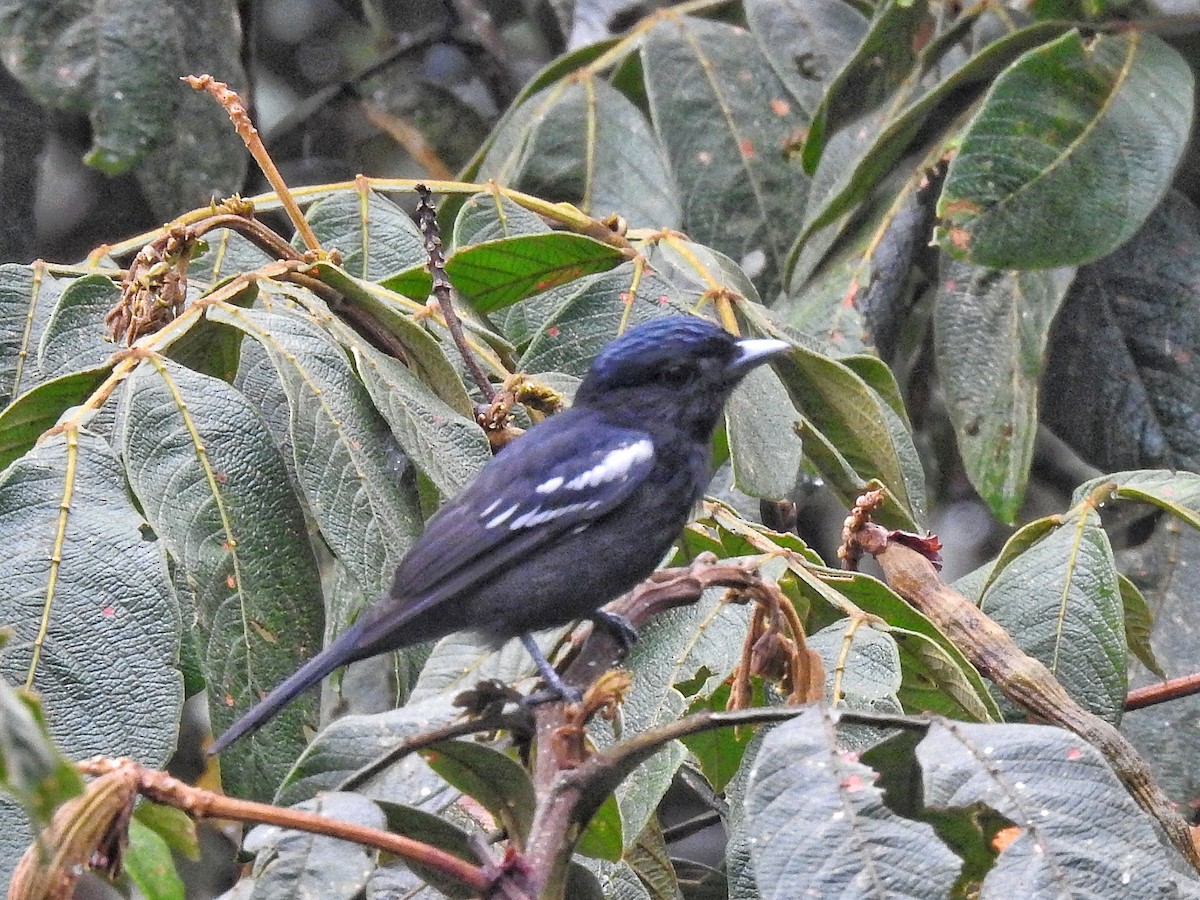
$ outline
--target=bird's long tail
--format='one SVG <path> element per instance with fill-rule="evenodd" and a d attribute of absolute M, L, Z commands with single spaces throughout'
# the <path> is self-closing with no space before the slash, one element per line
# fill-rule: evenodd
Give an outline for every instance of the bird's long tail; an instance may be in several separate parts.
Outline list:
<path fill-rule="evenodd" d="M 298 695 L 341 666 L 360 657 L 358 652 L 363 630 L 363 616 L 319 653 L 275 688 L 247 712 L 216 740 L 208 750 L 209 755 L 214 755 L 228 748 L 235 741 L 258 728 Z"/>

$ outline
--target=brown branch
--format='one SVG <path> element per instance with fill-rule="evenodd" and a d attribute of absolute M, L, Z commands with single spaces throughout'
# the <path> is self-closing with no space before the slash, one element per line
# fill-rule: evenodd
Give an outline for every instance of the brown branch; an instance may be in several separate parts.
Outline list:
<path fill-rule="evenodd" d="M 257 824 L 262 823 L 342 839 L 391 853 L 408 862 L 431 868 L 456 881 L 479 896 L 487 896 L 495 877 L 483 868 L 438 848 L 404 836 L 307 812 L 237 799 L 188 785 L 162 772 L 145 768 L 132 760 L 98 757 L 79 763 L 80 772 L 93 776 L 115 776 L 130 789 L 123 794 L 126 803 L 132 804 L 134 792 L 157 802 L 180 809 L 195 819 L 214 818 Z"/>
<path fill-rule="evenodd" d="M 891 587 L 928 618 L 947 636 L 985 676 L 992 680 L 1006 697 L 1042 720 L 1070 730 L 1100 750 L 1134 799 L 1160 824 L 1172 842 L 1193 867 L 1200 871 L 1200 856 L 1188 826 L 1150 774 L 1148 766 L 1125 737 L 1109 723 L 1082 707 L 1068 694 L 1046 666 L 1020 649 L 1009 634 L 965 597 L 944 583 L 927 555 L 895 540 L 887 529 L 866 520 L 848 536 L 858 548 L 873 555 Z"/>
<path fill-rule="evenodd" d="M 1145 708 L 1158 704 L 1195 695 L 1200 693 L 1200 673 L 1194 673 L 1189 675 L 1167 680 L 1129 691 L 1125 705 L 1127 711 Z"/>
<path fill-rule="evenodd" d="M 418 223 L 424 237 L 424 246 L 429 258 L 429 268 L 432 280 L 432 292 L 441 309 L 446 326 L 467 368 L 486 401 L 490 404 L 496 396 L 496 391 L 468 344 L 459 318 L 452 302 L 452 286 L 446 274 L 442 243 L 439 232 L 431 192 L 423 183 L 415 186 L 419 199 L 417 210 Z"/>

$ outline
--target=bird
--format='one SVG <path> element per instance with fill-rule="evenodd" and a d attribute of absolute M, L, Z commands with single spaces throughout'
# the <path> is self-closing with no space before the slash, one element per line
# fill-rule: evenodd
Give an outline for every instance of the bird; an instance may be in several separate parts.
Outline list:
<path fill-rule="evenodd" d="M 791 348 L 787 342 L 766 338 L 740 338 L 704 317 L 671 314 L 636 325 L 600 350 L 584 377 L 569 408 L 540 422 L 500 450 L 458 495 L 439 508 L 398 566 L 390 590 L 323 649 L 238 719 L 208 750 L 215 755 L 267 721 L 296 696 L 345 664 L 462 631 L 479 631 L 498 644 L 519 636 L 548 686 L 547 699 L 577 699 L 578 692 L 564 685 L 529 633 L 587 618 L 613 630 L 628 645 L 636 636 L 627 622 L 600 609 L 654 572 L 681 533 L 711 477 L 711 443 L 726 400 L 748 371 Z"/>

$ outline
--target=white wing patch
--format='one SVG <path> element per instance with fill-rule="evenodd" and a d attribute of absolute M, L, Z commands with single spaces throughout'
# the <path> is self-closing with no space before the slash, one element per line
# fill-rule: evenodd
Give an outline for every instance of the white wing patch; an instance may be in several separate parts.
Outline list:
<path fill-rule="evenodd" d="M 597 465 L 566 482 L 565 489 L 573 491 L 581 490 L 625 478 L 636 464 L 651 459 L 653 455 L 653 443 L 648 439 L 643 439 L 608 452 Z M 539 493 L 544 486 L 561 479 L 551 479 L 538 487 Z M 560 486 L 556 485 L 545 492 L 556 489 Z"/>
<path fill-rule="evenodd" d="M 586 509 L 596 509 L 601 505 L 601 501 L 590 501 L 585 503 L 575 503 L 547 509 L 540 506 L 526 512 L 512 521 L 509 526 L 511 531 L 534 526 Z"/>
<path fill-rule="evenodd" d="M 507 509 L 490 520 L 485 524 L 485 528 L 489 529 L 494 528 L 502 524 L 516 512 L 519 508 L 519 504 L 514 504 Z M 493 504 L 485 511 L 485 515 L 496 507 L 499 504 Z"/>

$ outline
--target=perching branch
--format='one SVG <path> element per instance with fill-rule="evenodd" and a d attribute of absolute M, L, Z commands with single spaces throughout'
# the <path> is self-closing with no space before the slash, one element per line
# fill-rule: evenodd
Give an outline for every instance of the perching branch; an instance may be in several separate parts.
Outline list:
<path fill-rule="evenodd" d="M 1140 709 L 1189 696 L 1200 694 L 1200 673 L 1195 673 L 1165 681 L 1129 691 L 1126 699 L 1125 710 Z"/>

